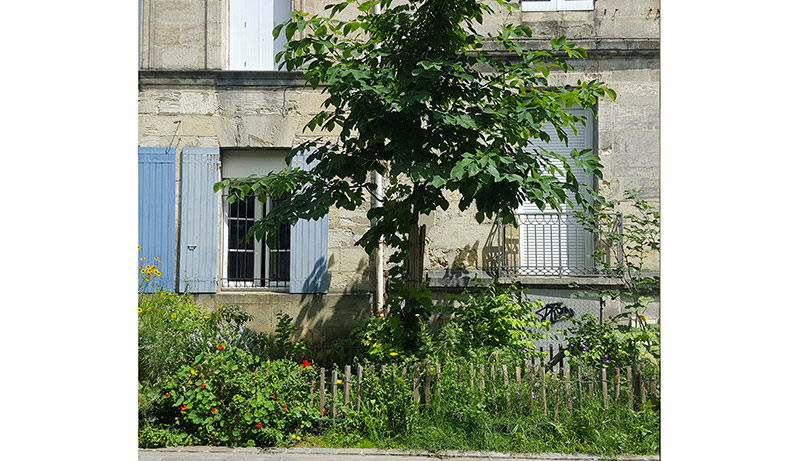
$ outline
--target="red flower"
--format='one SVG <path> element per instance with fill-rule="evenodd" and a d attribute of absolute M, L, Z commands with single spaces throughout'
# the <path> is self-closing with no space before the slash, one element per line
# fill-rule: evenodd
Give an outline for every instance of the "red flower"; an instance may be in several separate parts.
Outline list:
<path fill-rule="evenodd" d="M 256 425 L 257 426 L 255 427 L 260 429 L 262 427 L 261 423 L 257 423 Z"/>
<path fill-rule="evenodd" d="M 170 395 L 171 394 L 167 393 L 166 392 L 165 397 L 169 398 L 167 397 L 170 397 Z"/>
<path fill-rule="evenodd" d="M 285 406 L 284 404 L 283 409 L 288 412 L 289 411 L 286 405 Z"/>
<path fill-rule="evenodd" d="M 222 350 L 224 347 L 224 345 L 223 344 L 219 344 L 217 347 L 218 350 Z"/>
<path fill-rule="evenodd" d="M 307 360 L 303 360 L 302 365 L 304 367 L 308 367 L 310 364 Z"/>
<path fill-rule="evenodd" d="M 181 411 L 184 411 L 188 408 L 186 407 L 188 406 L 184 405 L 180 407 Z"/>
<path fill-rule="evenodd" d="M 277 394 L 273 393 L 271 395 L 270 393 L 270 398 L 272 399 L 276 399 L 276 395 Z"/>
<path fill-rule="evenodd" d="M 324 414 L 326 414 L 326 409 L 323 409 L 322 412 Z"/>
<path fill-rule="evenodd" d="M 202 384 L 201 382 L 200 388 L 202 389 L 206 388 L 205 387 L 204 381 Z"/>
<path fill-rule="evenodd" d="M 211 413 L 216 413 L 216 409 L 214 408 L 212 408 L 211 411 Z"/>

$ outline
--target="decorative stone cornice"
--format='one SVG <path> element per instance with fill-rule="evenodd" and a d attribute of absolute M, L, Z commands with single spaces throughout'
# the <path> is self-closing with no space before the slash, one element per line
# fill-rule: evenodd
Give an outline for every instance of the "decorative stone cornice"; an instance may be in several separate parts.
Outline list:
<path fill-rule="evenodd" d="M 242 71 L 220 70 L 139 70 L 139 89 L 154 88 L 180 87 L 184 88 L 188 87 L 210 89 L 219 89 L 249 87 L 255 88 L 278 87 L 302 87 L 308 85 L 301 72 L 271 71 Z"/>

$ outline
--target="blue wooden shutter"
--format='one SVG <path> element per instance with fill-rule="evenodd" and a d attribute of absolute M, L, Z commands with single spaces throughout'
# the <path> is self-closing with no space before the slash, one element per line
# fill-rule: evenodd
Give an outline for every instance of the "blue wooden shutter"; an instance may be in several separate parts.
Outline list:
<path fill-rule="evenodd" d="M 219 180 L 219 171 L 220 157 L 218 148 L 194 148 L 188 147 L 182 149 L 181 190 L 180 257 L 178 290 L 182 292 L 197 293 L 215 293 L 217 284 L 219 219 L 217 194 L 213 190 L 213 184 Z"/>
<path fill-rule="evenodd" d="M 328 215 L 316 220 L 300 220 L 291 228 L 290 237 L 290 293 L 327 293 L 328 287 Z M 305 152 L 294 157 L 291 166 L 306 170 L 310 170 L 313 166 L 306 163 L 306 159 L 311 152 Z"/>
<path fill-rule="evenodd" d="M 165 148 L 139 147 L 138 154 L 138 222 L 139 258 L 146 258 L 137 265 L 155 264 L 160 272 L 161 276 L 151 276 L 151 280 L 140 287 L 141 292 L 153 293 L 157 290 L 173 291 L 175 282 L 175 189 L 176 185 L 175 164 L 175 148 Z M 155 260 L 156 256 L 160 259 L 160 263 Z"/>

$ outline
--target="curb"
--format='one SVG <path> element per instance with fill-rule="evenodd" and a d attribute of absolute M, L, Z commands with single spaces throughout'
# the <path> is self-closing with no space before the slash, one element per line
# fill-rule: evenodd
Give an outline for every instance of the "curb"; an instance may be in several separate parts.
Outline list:
<path fill-rule="evenodd" d="M 274 455 L 279 454 L 294 455 L 369 456 L 387 456 L 424 457 L 444 459 L 470 458 L 493 459 L 525 459 L 541 461 L 604 461 L 608 460 L 625 461 L 660 461 L 660 455 L 630 455 L 608 456 L 581 454 L 544 453 L 522 453 L 463 451 L 452 450 L 434 453 L 423 451 L 419 451 L 395 449 L 384 450 L 380 449 L 369 449 L 347 448 L 340 449 L 328 448 L 278 448 L 234 447 L 187 446 L 183 447 L 170 447 L 150 449 L 139 448 L 140 453 L 156 452 L 171 453 L 216 453 L 225 454 Z"/>

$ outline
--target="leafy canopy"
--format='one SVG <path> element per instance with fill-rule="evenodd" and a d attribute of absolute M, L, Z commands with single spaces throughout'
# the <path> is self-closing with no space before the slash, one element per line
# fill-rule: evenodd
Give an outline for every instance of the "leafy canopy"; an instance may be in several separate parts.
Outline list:
<path fill-rule="evenodd" d="M 274 29 L 275 36 L 283 32 L 289 41 L 278 57 L 288 71 L 300 70 L 312 88 L 319 88 L 327 97 L 320 111 L 305 127 L 331 133 L 295 146 L 287 156 L 287 163 L 300 152 L 313 151 L 307 161 L 316 165 L 308 171 L 289 169 L 264 176 L 225 180 L 216 185 L 216 190 L 229 186 L 231 202 L 253 192 L 262 200 L 294 191 L 295 198 L 276 207 L 250 230 L 250 235 L 273 237 L 279 223 L 323 217 L 331 206 L 352 210 L 377 193 L 372 171 L 388 177 L 383 206 L 373 206 L 368 213 L 373 225 L 357 242 L 370 252 L 382 238 L 390 246 L 401 247 L 419 215 L 450 206 L 445 191 L 457 192 L 461 211 L 475 203 L 479 222 L 489 216 L 498 216 L 506 223 L 513 221 L 513 211 L 526 199 L 543 208 L 548 204 L 558 209 L 572 195 L 579 203 L 581 186 L 561 155 L 528 146 L 530 139 L 550 140 L 544 125 L 554 124 L 559 138 L 565 142 L 567 131 L 583 121 L 563 110 L 575 106 L 592 108 L 602 96 L 616 97 L 613 91 L 597 81 L 579 82 L 573 87 L 550 87 L 547 79 L 551 70 L 570 71 L 569 59 L 586 58 L 586 52 L 564 38 L 551 40 L 552 51 L 527 51 L 518 40 L 533 35 L 529 27 L 504 24 L 497 32 L 483 35 L 475 29 L 493 9 L 477 0 L 410 0 L 403 2 L 346 0 L 326 7 L 327 16 L 291 11 L 290 20 Z M 589 151 L 572 151 L 575 164 L 600 177 L 598 157 Z M 358 9 L 346 19 L 340 19 L 344 10 Z M 518 5 L 496 0 L 498 6 L 512 8 Z M 501 52 L 488 52 L 483 47 L 490 43 Z M 380 4 L 382 14 L 372 12 Z"/>

